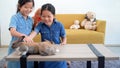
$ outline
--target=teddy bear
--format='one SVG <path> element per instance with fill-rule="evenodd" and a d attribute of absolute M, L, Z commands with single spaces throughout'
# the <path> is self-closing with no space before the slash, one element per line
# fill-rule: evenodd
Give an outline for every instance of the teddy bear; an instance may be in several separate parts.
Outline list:
<path fill-rule="evenodd" d="M 80 27 L 80 21 L 78 20 L 74 20 L 74 24 L 70 26 L 70 29 L 79 29 Z"/>
<path fill-rule="evenodd" d="M 89 10 L 86 14 L 85 19 L 81 22 L 81 26 L 85 28 L 87 30 L 96 30 L 97 27 L 96 22 L 96 14 L 94 12 L 90 11 Z"/>
<path fill-rule="evenodd" d="M 42 42 L 37 43 L 35 42 L 29 43 L 23 42 L 23 38 L 25 38 L 25 36 L 20 37 L 18 40 L 17 40 L 13 42 L 12 47 L 14 50 L 15 48 L 16 55 L 26 55 L 27 53 L 30 54 L 39 54 L 43 56 L 51 55 L 55 55 L 58 51 L 59 53 L 59 48 L 56 46 L 58 45 L 56 45 L 52 42 L 47 40 Z"/>

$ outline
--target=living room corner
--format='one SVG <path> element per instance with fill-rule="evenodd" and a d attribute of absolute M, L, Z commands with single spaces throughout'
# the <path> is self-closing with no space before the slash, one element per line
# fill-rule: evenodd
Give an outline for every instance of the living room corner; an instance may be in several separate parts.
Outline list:
<path fill-rule="evenodd" d="M 51 3 L 55 6 L 56 10 L 56 19 L 61 22 L 64 26 L 66 32 L 67 40 L 67 44 L 81 44 L 79 45 L 86 44 L 101 44 L 108 49 L 114 54 L 119 57 L 119 60 L 113 60 L 105 61 L 105 68 L 119 68 L 120 66 L 120 35 L 119 37 L 120 33 L 120 19 L 119 21 L 120 15 L 120 0 L 91 0 L 63 0 L 34 0 L 35 2 L 35 6 L 33 9 L 32 13 L 30 13 L 30 16 L 33 17 L 37 9 L 39 9 L 43 4 L 47 3 Z M 10 33 L 8 29 L 10 21 L 11 16 L 15 14 L 16 14 L 17 2 L 19 0 L 1 0 L 0 5 L 1 10 L 0 15 L 0 68 L 3 68 L 3 64 L 7 63 L 5 59 L 8 53 L 8 49 L 11 38 L 11 37 Z M 74 22 L 74 20 L 79 20 L 80 22 L 81 23 L 84 19 L 86 16 L 85 17 L 87 11 L 92 11 L 96 13 L 96 20 L 97 26 L 98 26 L 96 30 L 85 30 L 84 26 L 78 29 L 70 29 L 70 27 Z M 70 68 L 86 68 L 87 61 L 72 61 L 72 63 L 70 66 Z M 92 65 L 91 68 L 97 68 L 98 66 L 98 61 L 92 61 Z M 36 42 L 40 42 L 41 36 L 39 33 L 33 40 Z M 80 25 L 81 27 L 81 24 Z M 104 53 L 104 50 L 103 51 Z"/>

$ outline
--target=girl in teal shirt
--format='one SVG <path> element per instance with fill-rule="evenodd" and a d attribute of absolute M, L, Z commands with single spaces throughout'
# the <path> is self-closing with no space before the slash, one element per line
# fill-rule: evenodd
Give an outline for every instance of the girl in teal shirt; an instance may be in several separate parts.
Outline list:
<path fill-rule="evenodd" d="M 22 36 L 26 36 L 27 38 L 28 34 L 29 36 L 32 30 L 33 21 L 31 17 L 28 16 L 30 12 L 31 12 L 33 7 L 34 7 L 34 0 L 19 0 L 18 3 L 17 9 L 17 13 L 11 17 L 11 20 L 9 26 L 9 30 L 11 34 L 12 37 L 9 45 L 8 51 L 8 55 L 9 55 L 15 51 L 12 47 L 12 43 L 20 37 Z M 18 61 L 9 61 L 7 64 L 7 68 L 20 68 L 20 62 Z M 33 68 L 33 62 L 28 62 L 27 64 L 27 68 Z"/>

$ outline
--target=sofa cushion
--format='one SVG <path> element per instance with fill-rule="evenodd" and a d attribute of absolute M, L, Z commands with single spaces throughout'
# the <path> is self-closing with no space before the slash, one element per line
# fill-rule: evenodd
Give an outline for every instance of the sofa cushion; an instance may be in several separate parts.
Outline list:
<path fill-rule="evenodd" d="M 88 43 L 97 44 L 103 44 L 104 42 L 104 33 L 90 30 L 88 30 L 80 29 L 76 30 L 72 29 L 74 30 L 70 29 L 66 29 L 67 39 L 67 43 L 70 44 L 81 44 L 79 43 L 83 44 L 87 43 L 86 44 Z"/>
<path fill-rule="evenodd" d="M 67 36 L 66 35 L 67 39 L 67 44 L 90 44 L 88 43 L 97 44 L 104 44 L 104 33 L 90 30 L 78 29 L 79 30 L 75 29 L 77 30 L 73 29 L 65 29 Z M 41 40 L 41 36 L 39 33 L 33 40 L 36 42 L 40 42 Z"/>

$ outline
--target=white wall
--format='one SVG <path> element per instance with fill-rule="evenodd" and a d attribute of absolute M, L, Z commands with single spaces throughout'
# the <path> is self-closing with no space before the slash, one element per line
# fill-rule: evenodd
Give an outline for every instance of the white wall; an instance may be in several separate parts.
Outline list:
<path fill-rule="evenodd" d="M 105 44 L 120 44 L 120 35 L 119 37 L 120 33 L 120 29 L 119 31 L 120 27 L 119 25 L 120 21 L 119 19 L 120 17 L 120 0 L 35 0 L 35 7 L 33 11 L 30 15 L 30 16 L 34 16 L 33 15 L 36 9 L 40 7 L 45 3 L 52 3 L 56 8 L 56 13 L 69 13 L 67 14 L 72 13 L 76 14 L 79 13 L 86 13 L 88 11 L 94 11 L 96 13 L 97 17 L 97 19 L 99 19 L 106 20 L 107 24 L 106 22 L 106 29 L 105 40 Z M 16 10 L 17 0 L 2 0 L 0 3 L 0 9 L 1 7 L 0 16 L 1 32 L 1 41 L 2 45 L 8 45 L 11 37 L 10 36 L 8 29 L 8 26 L 10 21 L 10 17 L 14 14 L 15 14 Z"/>

